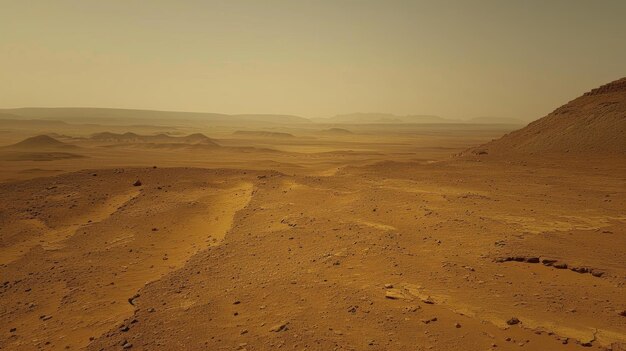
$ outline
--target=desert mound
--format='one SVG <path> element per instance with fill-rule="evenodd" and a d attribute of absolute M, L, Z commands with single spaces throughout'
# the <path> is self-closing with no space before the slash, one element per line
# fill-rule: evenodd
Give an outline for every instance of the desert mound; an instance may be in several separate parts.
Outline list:
<path fill-rule="evenodd" d="M 0 148 L 0 161 L 48 161 L 68 159 L 83 158 L 83 155 L 67 152 L 80 149 L 78 146 L 65 143 L 58 140 L 47 135 L 40 135 L 28 138 L 18 143 Z"/>
<path fill-rule="evenodd" d="M 65 143 L 51 137 L 47 135 L 39 135 L 37 136 L 31 137 L 24 140 L 15 144 L 4 147 L 6 148 L 16 150 L 60 150 L 77 149 L 77 146 Z"/>
<path fill-rule="evenodd" d="M 253 131 L 239 130 L 232 133 L 235 135 L 248 136 L 255 137 L 278 138 L 293 138 L 294 136 L 293 134 L 281 132 L 261 131 Z"/>
<path fill-rule="evenodd" d="M 141 135 L 130 132 L 120 134 L 108 132 L 100 132 L 92 135 L 90 139 L 103 142 L 126 143 L 154 143 L 177 144 L 177 143 L 184 144 L 201 144 L 207 146 L 211 146 L 215 147 L 219 146 L 215 141 L 201 133 L 197 133 L 182 137 L 171 136 L 166 134 L 148 135 Z"/>
<path fill-rule="evenodd" d="M 500 138 L 469 151 L 475 154 L 506 154 L 513 153 L 526 154 L 549 153 L 577 153 L 626 154 L 626 77 L 592 90 L 553 111 L 553 112 L 521 129 L 510 133 Z"/>

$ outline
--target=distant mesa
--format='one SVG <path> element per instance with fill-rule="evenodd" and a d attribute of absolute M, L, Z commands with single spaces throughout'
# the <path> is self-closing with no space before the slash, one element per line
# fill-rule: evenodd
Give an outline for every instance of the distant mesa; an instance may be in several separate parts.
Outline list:
<path fill-rule="evenodd" d="M 75 150 L 80 148 L 74 145 L 68 144 L 60 141 L 50 136 L 46 135 L 39 135 L 37 136 L 30 137 L 20 142 L 5 147 L 5 149 L 20 150 L 32 151 L 35 150 Z"/>
<path fill-rule="evenodd" d="M 322 134 L 333 135 L 350 135 L 354 134 L 354 133 L 347 129 L 341 128 L 331 128 L 320 131 Z"/>
<path fill-rule="evenodd" d="M 546 116 L 531 123 L 527 126 L 481 146 L 469 150 L 463 154 L 542 154 L 546 153 L 571 154 L 626 154 L 626 77 L 592 90 L 558 108 Z"/>
<path fill-rule="evenodd" d="M 233 133 L 234 135 L 245 136 L 255 137 L 274 138 L 294 138 L 295 136 L 289 133 L 282 132 L 262 131 L 256 131 L 238 130 Z"/>
<path fill-rule="evenodd" d="M 455 122 L 438 116 L 428 115 L 398 115 L 383 113 L 354 113 L 339 115 L 329 118 L 322 118 L 314 119 L 315 122 L 324 123 L 362 124 L 430 124 L 451 123 Z"/>
<path fill-rule="evenodd" d="M 219 145 L 212 139 L 200 133 L 191 134 L 186 136 L 179 137 L 171 136 L 166 134 L 146 135 L 141 135 L 130 132 L 121 134 L 109 132 L 94 133 L 90 138 L 92 140 L 102 142 L 120 143 L 129 144 L 142 144 L 146 143 L 155 144 L 164 144 L 168 145 L 173 144 L 181 144 L 202 145 L 205 147 L 219 147 Z"/>

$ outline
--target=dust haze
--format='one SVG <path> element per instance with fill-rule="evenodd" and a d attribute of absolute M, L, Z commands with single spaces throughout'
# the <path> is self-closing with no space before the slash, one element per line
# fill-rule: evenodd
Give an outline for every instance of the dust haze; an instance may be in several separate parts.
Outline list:
<path fill-rule="evenodd" d="M 402 43 L 416 38 L 407 25 L 407 12 L 471 24 L 475 18 L 457 13 L 465 4 L 345 2 L 296 5 L 272 0 L 265 9 L 247 2 L 135 2 L 38 4 L 30 6 L 9 1 L 16 15 L 0 26 L 42 19 L 40 25 L 22 26 L 0 44 L 13 49 L 4 63 L 22 62 L 6 75 L 20 84 L 2 84 L 0 103 L 0 350 L 626 350 L 626 80 L 623 76 L 623 48 L 597 54 L 589 71 L 576 59 L 566 60 L 574 34 L 549 27 L 538 10 L 555 13 L 554 23 L 585 17 L 577 29 L 599 22 L 595 30 L 623 24 L 603 21 L 619 13 L 620 2 L 607 2 L 604 10 L 572 0 L 570 11 L 556 16 L 558 6 L 531 2 L 517 18 L 518 5 L 482 2 L 478 6 L 515 20 L 494 36 L 518 34 L 514 26 L 535 22 L 549 38 L 561 38 L 566 51 L 548 53 L 542 62 L 527 57 L 542 73 L 488 46 L 488 38 L 473 38 L 482 48 L 466 70 L 490 71 L 488 79 L 469 81 L 478 71 L 441 76 L 439 70 L 458 70 L 457 63 L 433 58 L 413 62 L 432 79 L 428 84 L 374 84 L 364 91 L 349 75 L 331 75 L 344 51 L 341 40 L 351 36 L 351 50 L 370 44 L 373 57 L 356 62 L 353 73 L 368 71 L 394 81 L 411 58 Z M 250 27 L 222 27 L 221 58 L 243 52 L 254 71 L 250 76 L 232 75 L 232 66 L 201 66 L 193 35 L 179 42 L 180 53 L 174 52 L 163 29 L 152 28 L 157 18 L 176 26 L 172 32 L 206 29 L 246 19 Z M 110 50 L 108 36 L 84 43 L 83 32 L 67 32 L 93 23 L 92 33 L 104 33 L 104 19 L 118 24 L 109 34 L 120 42 L 108 62 L 77 57 L 95 48 Z M 263 35 L 281 33 L 284 46 L 280 55 L 249 51 L 251 27 Z M 137 42 L 138 48 L 159 47 L 164 56 L 153 60 L 140 55 L 119 32 L 133 28 L 130 36 L 150 36 L 154 42 Z M 34 33 L 50 22 L 57 23 L 50 42 L 73 55 L 55 54 Z M 194 64 L 199 75 L 216 73 L 210 93 L 197 81 L 184 85 Z M 315 64 L 293 54 L 309 45 L 328 49 Z M 389 75 L 393 60 L 374 49 L 396 47 L 398 71 Z M 404 35 L 382 43 L 382 38 L 355 34 L 388 31 Z M 447 44 L 451 34 L 468 35 L 455 26 L 447 33 L 428 32 Z M 155 61 L 167 66 L 157 87 Z M 590 48 L 598 44 L 581 33 L 580 46 Z M 100 74 L 126 82 L 116 90 Z M 302 22 L 277 20 L 287 13 L 297 13 Z M 305 12 L 326 25 L 320 29 L 303 16 Z M 360 22 L 379 12 L 382 22 Z M 168 65 L 184 57 L 191 66 Z M 230 95 L 232 86 L 241 86 L 241 96 Z M 544 46 L 521 42 L 527 51 Z M 339 22 L 330 9 L 347 16 Z M 41 85 L 27 78 L 39 73 Z M 491 53 L 498 66 L 484 61 Z M 205 25 L 204 16 L 220 20 Z M 562 70 L 552 67 L 558 55 Z M 129 11 L 115 12 L 111 3 Z M 169 92 L 163 86 L 176 80 Z"/>

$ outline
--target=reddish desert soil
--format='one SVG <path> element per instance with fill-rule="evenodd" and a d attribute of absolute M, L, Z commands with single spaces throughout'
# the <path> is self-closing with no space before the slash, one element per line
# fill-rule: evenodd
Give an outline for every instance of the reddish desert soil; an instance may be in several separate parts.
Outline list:
<path fill-rule="evenodd" d="M 84 171 L 2 185 L 2 229 L 2 347 L 8 349 L 121 349 L 126 343 L 137 349 L 358 349 L 391 350 L 576 349 L 586 342 L 597 348 L 626 343 L 626 318 L 618 313 L 626 307 L 625 198 L 626 164 L 584 163 L 586 170 L 579 164 L 456 160 L 436 163 L 383 162 L 361 167 L 347 167 L 330 176 L 285 175 L 280 172 L 167 168 Z M 532 262 L 534 258 L 558 261 L 550 266 Z M 515 316 L 521 323 L 510 326 L 506 322 Z M 557 263 L 567 263 L 568 269 L 556 269 Z M 521 257 L 527 262 L 500 260 Z M 589 273 L 572 271 L 583 266 Z M 131 185 L 140 178 L 142 186 Z"/>

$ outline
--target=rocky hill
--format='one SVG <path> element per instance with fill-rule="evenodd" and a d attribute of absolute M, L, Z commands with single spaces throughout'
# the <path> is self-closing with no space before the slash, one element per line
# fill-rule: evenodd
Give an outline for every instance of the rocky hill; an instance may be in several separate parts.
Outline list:
<path fill-rule="evenodd" d="M 526 154 L 559 153 L 626 154 L 626 77 L 592 90 L 558 108 L 546 116 L 529 124 L 529 125 L 479 147 L 469 150 L 472 154 L 508 154 L 513 153 Z"/>

